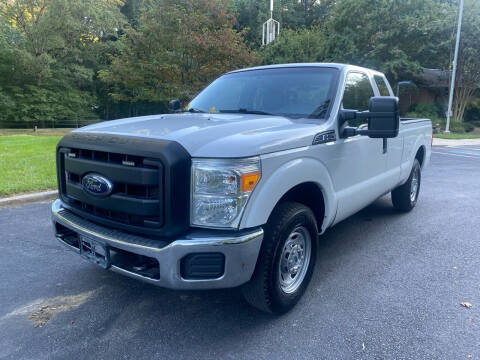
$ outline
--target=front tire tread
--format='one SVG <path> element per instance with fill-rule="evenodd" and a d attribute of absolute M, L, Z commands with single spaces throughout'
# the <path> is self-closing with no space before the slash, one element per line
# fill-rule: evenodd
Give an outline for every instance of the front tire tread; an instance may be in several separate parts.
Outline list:
<path fill-rule="evenodd" d="M 245 299 L 248 303 L 262 311 L 269 313 L 275 313 L 279 314 L 288 311 L 292 306 L 279 306 L 278 302 L 274 298 L 275 294 L 272 290 L 273 265 L 275 261 L 276 252 L 282 250 L 278 245 L 283 232 L 286 226 L 296 214 L 303 212 L 314 221 L 314 216 L 310 209 L 302 204 L 288 201 L 280 204 L 274 210 L 270 218 L 265 227 L 265 234 L 255 270 L 251 280 L 242 287 L 242 292 Z M 313 250 L 317 248 L 313 243 L 317 241 L 317 229 L 315 224 L 315 236 L 312 236 L 312 252 L 310 261 L 314 267 L 316 254 Z M 308 283 L 309 279 L 307 277 L 303 280 Z"/>

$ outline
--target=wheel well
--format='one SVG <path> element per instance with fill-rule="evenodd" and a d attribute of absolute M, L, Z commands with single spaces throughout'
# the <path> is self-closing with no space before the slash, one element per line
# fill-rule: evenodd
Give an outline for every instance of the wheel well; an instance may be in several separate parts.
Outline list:
<path fill-rule="evenodd" d="M 425 156 L 425 147 L 423 146 L 421 146 L 418 150 L 415 157 L 419 162 L 421 167 L 423 167 L 424 160 Z"/>
<path fill-rule="evenodd" d="M 310 182 L 306 182 L 308 183 L 303 183 L 296 186 L 291 189 L 285 194 L 281 198 L 278 203 L 285 201 L 294 201 L 302 204 L 310 208 L 314 214 L 316 219 L 319 232 L 321 229 L 325 214 L 325 206 L 324 197 L 321 189 L 316 183 Z"/>

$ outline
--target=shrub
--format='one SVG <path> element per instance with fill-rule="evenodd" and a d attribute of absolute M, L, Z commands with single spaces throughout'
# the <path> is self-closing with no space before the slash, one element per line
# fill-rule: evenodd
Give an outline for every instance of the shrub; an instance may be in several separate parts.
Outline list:
<path fill-rule="evenodd" d="M 430 118 L 432 121 L 432 125 L 434 128 L 439 128 L 439 130 L 444 131 L 446 126 L 446 120 L 442 106 L 438 103 L 422 103 L 413 105 L 409 109 L 409 111 L 406 115 L 406 117 L 413 118 Z M 467 108 L 464 118 L 465 122 L 458 122 L 450 121 L 450 131 L 456 133 L 462 133 L 474 131 L 475 126 L 480 126 L 480 107 L 474 103 Z M 477 119 L 477 110 L 479 118 Z"/>
<path fill-rule="evenodd" d="M 464 117 L 464 121 L 471 123 L 475 123 L 476 126 L 480 126 L 480 99 L 476 100 L 478 101 L 473 102 L 466 107 Z"/>
<path fill-rule="evenodd" d="M 410 107 L 408 111 L 411 112 L 418 114 L 421 114 L 421 117 L 438 118 L 444 117 L 445 112 L 441 104 L 439 103 L 421 103 L 419 104 L 415 104 Z"/>
<path fill-rule="evenodd" d="M 441 132 L 445 131 L 446 125 L 446 117 L 430 116 L 424 113 L 410 112 L 404 117 L 411 118 L 428 118 L 432 120 L 432 124 L 433 128 Z M 450 121 L 450 131 L 454 133 L 461 133 L 470 132 L 474 130 L 474 126 L 472 123 L 460 122 Z"/>

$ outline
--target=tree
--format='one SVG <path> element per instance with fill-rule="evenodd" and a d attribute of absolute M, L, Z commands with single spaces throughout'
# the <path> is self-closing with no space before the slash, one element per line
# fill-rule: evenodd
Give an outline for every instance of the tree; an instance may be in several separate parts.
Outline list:
<path fill-rule="evenodd" d="M 275 0 L 273 17 L 281 23 L 281 29 L 287 29 L 295 30 L 306 29 L 316 25 L 322 24 L 325 20 L 329 9 L 335 2 L 334 0 Z M 246 42 L 252 46 L 257 48 L 261 46 L 262 32 L 262 24 L 270 17 L 269 6 L 269 0 L 231 0 L 233 10 L 237 16 L 237 21 L 234 27 L 239 31 L 243 31 Z"/>
<path fill-rule="evenodd" d="M 9 98 L 15 103 L 15 111 L 7 113 L 0 113 L 0 121 L 7 126 L 27 125 L 54 126 L 60 121 L 67 123 L 74 127 L 80 120 L 98 118 L 96 111 L 98 105 L 96 91 L 95 75 L 98 67 L 98 51 L 105 51 L 105 44 L 113 42 L 117 35 L 117 31 L 125 22 L 120 10 L 121 3 L 116 0 L 87 0 L 79 1 L 57 0 L 8 0 L 0 9 L 0 22 L 3 26 L 3 37 L 2 46 L 7 57 L 7 66 L 0 66 L 0 87 L 9 94 Z"/>
<path fill-rule="evenodd" d="M 325 56 L 325 48 L 324 50 L 325 34 L 320 28 L 315 27 L 311 29 L 291 30 L 284 30 L 274 42 L 262 48 L 260 52 L 263 64 L 287 63 L 310 62 L 320 62 Z"/>
<path fill-rule="evenodd" d="M 448 61 L 448 40 L 451 34 L 450 12 L 451 6 L 446 1 L 432 0 L 338 0 L 331 9 L 324 29 L 328 35 L 326 43 L 325 61 L 345 62 L 377 69 L 386 73 L 390 80 L 411 79 L 422 72 L 422 67 L 444 68 Z"/>
<path fill-rule="evenodd" d="M 0 120 L 3 118 L 11 117 L 15 110 L 15 103 L 9 91 L 4 88 L 7 82 L 5 81 L 10 77 L 9 75 L 12 71 L 15 57 L 14 50 L 9 43 L 9 28 L 2 17 L 0 17 L 0 77 L 3 81 L 0 80 Z"/>
<path fill-rule="evenodd" d="M 188 99 L 207 83 L 225 71 L 257 63 L 320 62 L 346 62 L 374 68 L 385 72 L 391 81 L 412 79 L 419 84 L 423 67 L 445 69 L 450 68 L 458 0 L 275 0 L 274 18 L 281 22 L 280 38 L 268 46 L 261 46 L 261 26 L 269 17 L 268 0 L 3 0 L 0 4 L 0 127 L 67 124 L 75 126 L 85 120 L 107 119 L 138 114 L 158 113 L 165 110 L 166 100 L 173 98 Z M 473 99 L 479 80 L 480 56 L 478 42 L 480 27 L 479 0 L 466 0 L 454 105 L 454 121 L 462 119 L 465 107 Z"/>
<path fill-rule="evenodd" d="M 451 19 L 448 15 L 451 11 L 450 5 L 444 1 L 432 0 L 338 0 L 315 2 L 319 6 L 323 6 L 323 21 L 310 28 L 301 28 L 294 31 L 283 31 L 278 39 L 260 52 L 263 63 L 294 62 L 307 62 L 312 61 L 350 63 L 381 70 L 393 81 L 397 80 L 413 79 L 422 74 L 422 67 L 444 68 L 448 67 L 448 49 L 450 45 L 451 27 L 446 27 Z"/>
<path fill-rule="evenodd" d="M 480 87 L 480 47 L 479 43 L 480 35 L 480 3 L 475 0 L 467 0 L 465 5 L 464 18 L 462 26 L 462 31 L 460 41 L 460 47 L 454 96 L 453 117 L 453 122 L 462 122 L 467 105 L 473 102 L 476 92 Z"/>
<path fill-rule="evenodd" d="M 136 115 L 135 104 L 141 101 L 158 102 L 176 97 L 186 100 L 193 96 L 204 85 L 226 71 L 252 64 L 256 61 L 254 54 L 249 50 L 243 41 L 240 33 L 232 29 L 234 18 L 228 11 L 227 1 L 219 0 L 157 0 L 156 6 L 151 7 L 141 14 L 138 29 L 129 29 L 122 39 L 123 49 L 119 56 L 115 57 L 108 69 L 100 72 L 100 78 L 113 87 L 112 95 L 116 100 L 127 101 L 132 104 L 132 115 Z"/>
<path fill-rule="evenodd" d="M 256 0 L 232 0 L 231 3 L 232 10 L 236 15 L 236 20 L 234 27 L 237 31 L 242 32 L 244 39 L 250 46 L 255 48 L 261 46 L 262 32 L 262 24 L 270 17 L 268 8 L 269 2 L 264 0 L 260 1 Z"/>

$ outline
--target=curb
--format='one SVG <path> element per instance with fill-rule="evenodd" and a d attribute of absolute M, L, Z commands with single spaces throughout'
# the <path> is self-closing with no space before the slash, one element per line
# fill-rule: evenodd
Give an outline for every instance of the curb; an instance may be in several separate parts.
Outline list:
<path fill-rule="evenodd" d="M 52 190 L 50 191 L 40 192 L 36 193 L 26 194 L 4 198 L 0 198 L 0 208 L 12 206 L 22 205 L 36 202 L 52 200 L 58 196 L 58 190 Z"/>
<path fill-rule="evenodd" d="M 433 146 L 479 146 L 480 144 L 480 139 L 445 139 L 435 138 L 434 136 L 433 142 Z"/>

